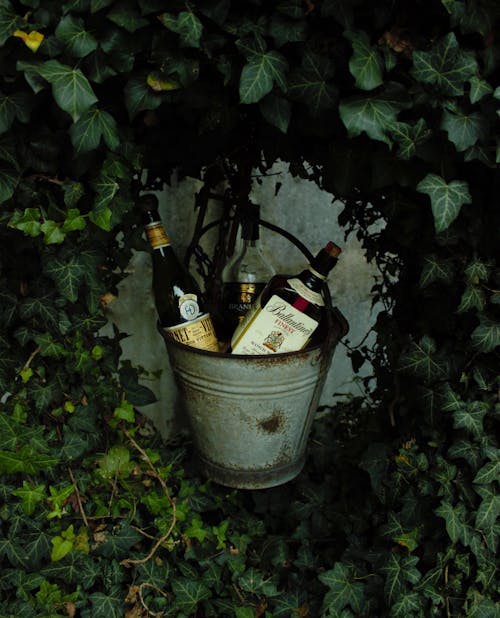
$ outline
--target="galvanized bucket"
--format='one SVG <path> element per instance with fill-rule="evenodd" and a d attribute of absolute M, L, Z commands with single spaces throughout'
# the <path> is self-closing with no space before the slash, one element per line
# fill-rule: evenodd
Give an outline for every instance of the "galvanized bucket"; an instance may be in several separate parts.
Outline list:
<path fill-rule="evenodd" d="M 290 353 L 251 356 L 216 353 L 184 346 L 164 336 L 171 364 L 180 393 L 180 400 L 189 421 L 201 471 L 205 476 L 222 485 L 246 489 L 260 489 L 282 484 L 294 478 L 301 470 L 305 461 L 307 442 L 314 416 L 337 341 L 348 332 L 347 321 L 337 309 L 331 307 L 331 318 L 327 335 L 321 345 Z"/>

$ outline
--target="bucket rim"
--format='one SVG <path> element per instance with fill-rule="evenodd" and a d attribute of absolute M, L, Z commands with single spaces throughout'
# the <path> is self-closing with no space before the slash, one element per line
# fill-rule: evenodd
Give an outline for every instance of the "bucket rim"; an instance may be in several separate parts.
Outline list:
<path fill-rule="evenodd" d="M 346 335 L 349 330 L 349 325 L 346 319 L 337 307 L 331 307 L 328 321 L 327 332 L 322 342 L 295 351 L 285 352 L 280 352 L 273 354 L 259 354 L 255 355 L 241 354 L 235 354 L 224 352 L 216 352 L 199 348 L 188 346 L 168 337 L 161 326 L 158 320 L 156 324 L 158 331 L 165 341 L 166 345 L 182 350 L 208 357 L 215 358 L 242 359 L 268 360 L 278 358 L 292 358 L 322 350 L 333 349 L 338 342 Z"/>

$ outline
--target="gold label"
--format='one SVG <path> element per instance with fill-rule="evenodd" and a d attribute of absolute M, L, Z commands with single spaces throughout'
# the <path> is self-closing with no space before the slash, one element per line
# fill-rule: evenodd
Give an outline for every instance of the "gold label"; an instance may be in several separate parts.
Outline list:
<path fill-rule="evenodd" d="M 155 249 L 166 246 L 170 245 L 170 241 L 161 222 L 153 223 L 145 226 L 146 233 L 150 244 L 153 249 Z"/>
<path fill-rule="evenodd" d="M 178 342 L 185 345 L 201 349 L 217 352 L 219 351 L 218 343 L 214 328 L 210 315 L 206 313 L 194 320 L 187 323 L 165 328 L 165 332 L 173 339 Z"/>

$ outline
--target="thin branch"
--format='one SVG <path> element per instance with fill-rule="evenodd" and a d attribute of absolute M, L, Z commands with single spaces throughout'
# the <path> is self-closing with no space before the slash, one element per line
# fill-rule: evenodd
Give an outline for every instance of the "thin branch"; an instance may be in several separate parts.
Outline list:
<path fill-rule="evenodd" d="M 68 467 L 68 472 L 75 491 L 80 512 L 84 523 L 87 528 L 89 527 L 89 523 L 83 507 L 81 496 L 75 479 L 71 467 Z"/>

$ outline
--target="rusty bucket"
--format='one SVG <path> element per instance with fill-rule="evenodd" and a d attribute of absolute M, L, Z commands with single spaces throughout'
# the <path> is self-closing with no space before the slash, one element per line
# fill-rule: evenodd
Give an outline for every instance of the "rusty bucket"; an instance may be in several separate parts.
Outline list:
<path fill-rule="evenodd" d="M 307 442 L 313 419 L 337 341 L 348 332 L 347 321 L 337 309 L 332 308 L 328 333 L 321 345 L 294 352 L 252 356 L 215 353 L 184 346 L 164 336 L 171 364 L 180 393 L 180 401 L 190 425 L 201 471 L 205 476 L 222 485 L 245 489 L 261 489 L 285 483 L 300 473 L 305 461 Z"/>

